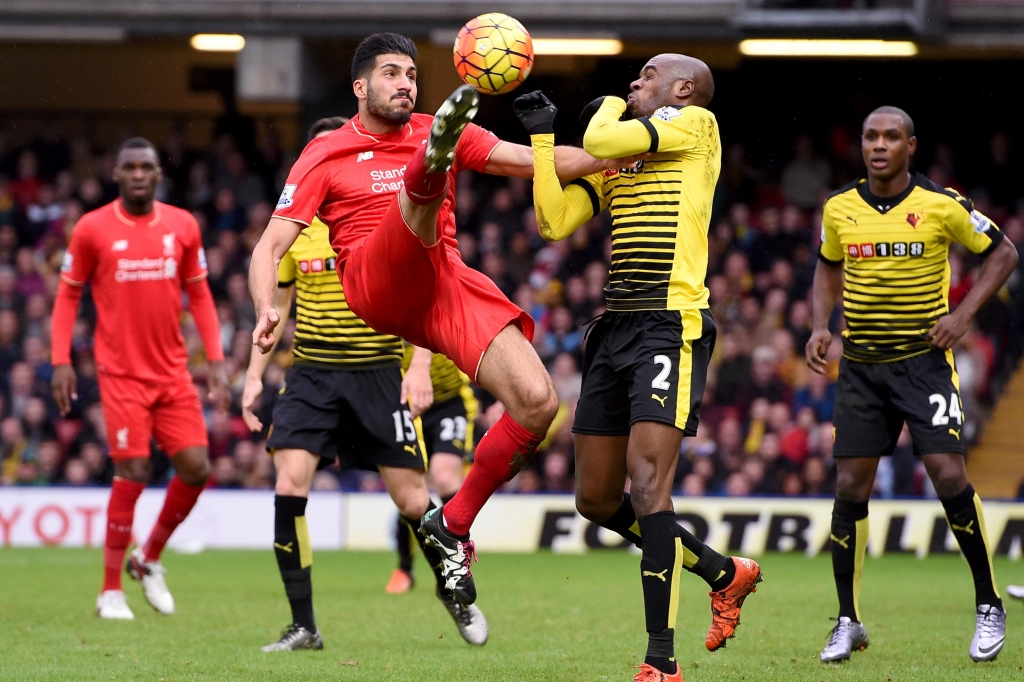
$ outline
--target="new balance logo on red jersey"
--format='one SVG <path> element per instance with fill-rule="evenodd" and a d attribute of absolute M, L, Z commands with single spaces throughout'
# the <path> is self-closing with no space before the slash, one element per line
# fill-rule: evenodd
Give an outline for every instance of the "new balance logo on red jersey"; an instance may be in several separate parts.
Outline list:
<path fill-rule="evenodd" d="M 361 162 L 367 160 L 371 160 L 374 155 L 373 151 L 366 151 L 364 152 L 360 152 L 357 154 L 356 163 Z"/>
<path fill-rule="evenodd" d="M 119 251 L 126 251 L 128 247 L 128 240 L 115 240 L 112 245 L 112 251 L 116 252 Z"/>

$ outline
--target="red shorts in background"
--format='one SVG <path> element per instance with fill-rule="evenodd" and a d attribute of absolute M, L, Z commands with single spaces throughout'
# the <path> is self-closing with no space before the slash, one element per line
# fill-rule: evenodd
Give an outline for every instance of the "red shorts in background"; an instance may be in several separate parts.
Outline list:
<path fill-rule="evenodd" d="M 389 207 L 381 222 L 350 255 L 340 274 L 350 308 L 372 328 L 379 332 L 398 336 L 413 344 L 444 354 L 474 381 L 483 353 L 500 331 L 510 324 L 515 324 L 531 342 L 535 328 L 532 318 L 509 300 L 487 276 L 465 265 L 456 251 L 441 241 L 431 247 L 425 247 L 404 221 L 397 198 Z"/>
<path fill-rule="evenodd" d="M 151 437 L 156 439 L 158 446 L 171 457 L 188 447 L 208 445 L 208 436 L 197 391 L 190 376 L 186 374 L 171 382 L 153 382 L 101 373 L 99 377 L 100 398 L 106 425 L 110 457 L 115 460 L 149 456 Z"/>

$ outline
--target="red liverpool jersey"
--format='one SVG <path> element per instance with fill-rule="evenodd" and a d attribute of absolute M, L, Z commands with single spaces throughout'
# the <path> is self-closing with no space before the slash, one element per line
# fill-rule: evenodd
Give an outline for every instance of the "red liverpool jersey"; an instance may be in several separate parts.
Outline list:
<path fill-rule="evenodd" d="M 316 215 L 330 228 L 331 243 L 342 265 L 350 254 L 380 222 L 394 197 L 403 188 L 406 165 L 417 150 L 428 138 L 433 116 L 413 113 L 410 122 L 397 132 L 381 135 L 370 134 L 360 124 L 358 115 L 341 128 L 310 142 L 292 168 L 276 208 L 274 216 L 309 225 Z M 501 142 L 496 136 L 471 122 L 464 131 L 457 145 L 454 164 L 451 170 L 448 193 L 439 211 L 439 224 L 443 241 L 448 248 L 456 249 L 454 208 L 455 198 L 455 174 L 460 170 L 482 171 L 495 147 Z"/>
<path fill-rule="evenodd" d="M 189 212 L 155 201 L 153 213 L 145 216 L 134 216 L 126 211 L 119 199 L 83 216 L 75 226 L 63 263 L 61 276 L 69 285 L 80 286 L 90 282 L 97 313 L 95 355 L 98 367 L 102 372 L 145 380 L 164 381 L 178 377 L 187 372 L 187 354 L 180 328 L 184 284 L 207 277 L 206 263 L 198 225 Z"/>

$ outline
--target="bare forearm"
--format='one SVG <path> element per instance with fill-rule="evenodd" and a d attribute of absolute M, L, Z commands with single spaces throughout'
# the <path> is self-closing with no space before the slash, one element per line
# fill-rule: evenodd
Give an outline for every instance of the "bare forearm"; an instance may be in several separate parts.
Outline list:
<path fill-rule="evenodd" d="M 827 264 L 819 259 L 815 270 L 812 293 L 812 325 L 814 329 L 827 329 L 830 319 L 838 298 L 842 291 L 842 264 L 834 265 Z"/>
<path fill-rule="evenodd" d="M 603 161 L 595 158 L 580 148 L 569 146 L 556 146 L 554 150 L 556 173 L 560 181 L 566 182 L 605 170 L 607 164 Z"/>
<path fill-rule="evenodd" d="M 277 274 L 279 263 L 279 258 L 275 258 L 272 247 L 265 239 L 261 239 L 257 244 L 252 253 L 249 271 L 249 284 L 250 292 L 257 315 L 261 314 L 273 306 L 277 287 Z"/>
<path fill-rule="evenodd" d="M 264 354 L 255 346 L 251 351 L 249 364 L 247 370 L 247 375 L 260 380 L 270 363 L 274 352 L 279 344 L 283 334 L 276 334 L 270 352 Z M 294 287 L 281 288 L 279 287 L 276 294 L 275 307 L 280 320 L 287 321 L 290 314 L 294 291 Z"/>
<path fill-rule="evenodd" d="M 973 317 L 985 302 L 1003 286 L 1018 263 L 1018 254 L 1012 242 L 1006 238 L 985 261 L 980 272 L 979 279 L 972 287 L 958 307 L 957 312 Z"/>

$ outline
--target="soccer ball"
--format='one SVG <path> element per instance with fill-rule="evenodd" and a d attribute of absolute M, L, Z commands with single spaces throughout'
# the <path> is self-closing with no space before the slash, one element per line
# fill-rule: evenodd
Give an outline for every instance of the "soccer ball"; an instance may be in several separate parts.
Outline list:
<path fill-rule="evenodd" d="M 503 13 L 487 13 L 470 20 L 458 33 L 453 50 L 455 67 L 462 80 L 484 94 L 502 94 L 512 91 L 526 79 L 532 69 L 534 58 L 531 36 L 519 21 Z"/>

